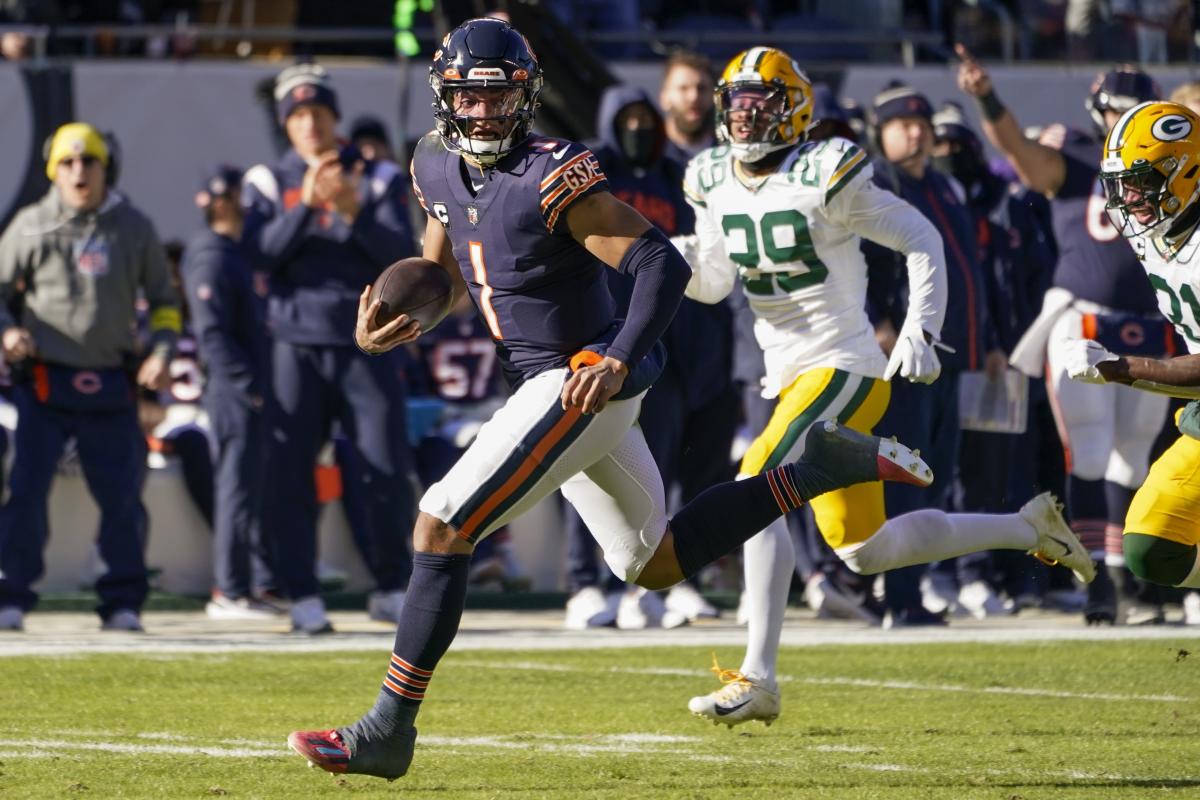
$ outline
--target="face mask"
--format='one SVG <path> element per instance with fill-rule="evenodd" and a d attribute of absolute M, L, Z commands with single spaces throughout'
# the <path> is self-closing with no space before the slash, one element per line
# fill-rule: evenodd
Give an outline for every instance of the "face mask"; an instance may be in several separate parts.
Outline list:
<path fill-rule="evenodd" d="M 619 131 L 618 140 L 621 149 L 626 158 L 635 166 L 647 166 L 655 160 L 658 141 L 658 131 L 654 128 L 634 128 Z"/>
<path fill-rule="evenodd" d="M 946 156 L 934 156 L 931 160 L 934 168 L 957 179 L 965 187 L 971 187 L 980 179 L 980 166 L 976 159 L 967 150 L 961 150 Z"/>

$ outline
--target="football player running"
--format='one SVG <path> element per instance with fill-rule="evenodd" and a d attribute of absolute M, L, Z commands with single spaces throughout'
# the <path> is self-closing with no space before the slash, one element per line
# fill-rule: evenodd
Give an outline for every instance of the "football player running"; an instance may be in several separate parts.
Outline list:
<path fill-rule="evenodd" d="M 450 32 L 435 55 L 430 77 L 438 129 L 417 144 L 411 172 L 419 201 L 428 215 L 423 254 L 443 265 L 456 285 L 456 297 L 467 291 L 490 331 L 513 395 L 482 427 L 464 454 L 422 497 L 414 532 L 414 565 L 389 664 L 374 707 L 354 724 L 337 729 L 293 732 L 288 743 L 314 765 L 331 772 L 368 774 L 394 780 L 408 771 L 417 733 L 415 720 L 436 667 L 457 632 L 465 601 L 474 544 L 561 487 L 604 550 L 606 562 L 620 578 L 653 589 L 667 588 L 738 546 L 766 524 L 823 492 L 884 477 L 927 486 L 929 469 L 907 448 L 828 423 L 808 434 L 806 461 L 780 464 L 760 475 L 711 487 L 667 520 L 662 481 L 637 422 L 642 397 L 662 368 L 660 336 L 670 322 L 691 273 L 679 253 L 640 214 L 614 197 L 592 153 L 575 143 L 530 134 L 543 76 L 524 36 L 499 19 L 473 19 Z M 356 341 L 367 352 L 381 353 L 418 337 L 420 325 L 404 315 L 381 325 L 364 289 L 358 315 Z M 618 320 L 604 271 L 607 266 L 634 276 L 628 316 Z"/>
<path fill-rule="evenodd" d="M 684 187 L 697 215 L 696 236 L 678 240 L 694 270 L 686 296 L 717 303 L 739 282 L 757 318 L 755 333 L 764 352 L 766 371 L 764 396 L 778 398 L 772 417 L 743 459 L 739 478 L 747 479 L 804 454 L 806 430 L 825 419 L 868 434 L 887 408 L 892 377 L 927 383 L 938 379 L 937 337 L 945 314 L 946 286 L 943 241 L 934 227 L 906 201 L 873 185 L 868 154 L 845 138 L 805 141 L 813 121 L 811 83 L 784 51 L 757 46 L 736 56 L 725 69 L 715 93 L 721 144 L 696 156 L 689 164 Z M 989 549 L 1020 549 L 1063 563 L 1086 582 L 1094 577 L 1092 562 L 1066 524 L 1053 497 L 1043 493 L 1013 515 L 950 514 L 927 508 L 886 521 L 882 483 L 872 481 L 825 494 L 811 503 L 822 536 L 855 572 L 870 574 Z M 795 557 L 785 523 L 778 519 L 744 545 L 745 581 L 749 614 L 747 651 L 740 670 L 715 670 L 725 686 L 688 704 L 694 714 L 730 726 L 752 720 L 771 722 L 781 713 L 775 663 Z M 860 236 L 905 254 L 910 288 L 908 313 L 889 360 L 883 355 L 866 312 L 867 265 L 859 249 Z"/>
<path fill-rule="evenodd" d="M 1093 383 L 1115 382 L 1154 393 L 1194 399 L 1177 418 L 1182 435 L 1154 463 L 1130 505 L 1123 532 L 1123 550 L 1128 567 L 1136 576 L 1159 585 L 1200 589 L 1200 526 L 1200 401 L 1200 322 L 1200 235 L 1196 234 L 1200 215 L 1200 117 L 1184 105 L 1149 100 L 1120 116 L 1105 139 L 1100 174 L 1112 222 L 1130 243 L 1155 289 L 1159 306 L 1185 340 L 1189 354 L 1162 359 L 1115 355 L 1094 340 L 1075 339 L 1068 342 L 1067 371 L 1072 379 Z"/>

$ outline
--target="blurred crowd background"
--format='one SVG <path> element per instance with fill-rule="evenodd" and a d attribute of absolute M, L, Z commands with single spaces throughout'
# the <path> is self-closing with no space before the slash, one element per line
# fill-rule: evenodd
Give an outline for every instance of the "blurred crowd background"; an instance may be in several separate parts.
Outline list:
<path fill-rule="evenodd" d="M 887 165 L 880 112 L 899 89 L 923 98 L 934 148 L 928 165 L 956 180 L 977 241 L 966 256 L 981 285 L 971 300 L 987 308 L 986 356 L 957 367 L 1003 395 L 1000 412 L 956 411 L 930 445 L 944 450 L 953 480 L 921 501 L 963 511 L 1012 511 L 1044 488 L 1068 499 L 1074 527 L 1105 569 L 1102 584 L 1085 593 L 1066 571 L 994 553 L 865 582 L 839 565 L 803 512 L 790 521 L 799 552 L 794 597 L 826 616 L 877 625 L 941 625 L 957 614 L 981 617 L 1044 607 L 1102 622 L 1200 622 L 1200 598 L 1135 582 L 1119 559 L 1122 509 L 1148 462 L 1175 434 L 1167 402 L 1114 424 L 1142 432 L 1130 469 L 1119 475 L 1104 465 L 1128 456 L 1120 436 L 1106 438 L 1098 475 L 1072 467 L 1064 417 L 1044 379 L 1007 368 L 1007 357 L 1037 315 L 1065 247 L 1045 197 L 1020 186 L 1015 171 L 982 135 L 972 98 L 954 87 L 955 42 L 996 67 L 995 84 L 1031 137 L 1096 137 L 1090 115 L 1109 72 L 1140 76 L 1195 108 L 1200 96 L 1194 77 L 1196 3 L 1180 0 L 804 0 L 797 2 L 562 0 L 500 3 L 369 0 L 340 4 L 300 0 L 88 2 L 0 0 L 0 94 L 13 110 L 0 124 L 11 157 L 0 168 L 0 288 L 7 366 L 1 407 L 6 487 L 0 514 L 0 627 L 19 627 L 43 573 L 62 574 L 40 554 L 58 536 L 86 550 L 76 583 L 97 589 L 105 626 L 135 630 L 150 587 L 179 591 L 146 551 L 209 529 L 203 580 L 212 617 L 260 619 L 286 615 L 302 633 L 328 630 L 322 593 L 347 585 L 346 569 L 317 548 L 319 518 L 338 506 L 338 530 L 365 569 L 364 604 L 372 619 L 394 620 L 405 592 L 414 497 L 443 473 L 505 396 L 487 330 L 468 304 L 410 349 L 374 359 L 357 352 L 351 339 L 357 294 L 386 264 L 419 251 L 420 214 L 407 175 L 412 142 L 431 126 L 426 64 L 443 32 L 473 15 L 502 13 L 529 37 L 548 77 L 537 130 L 589 142 L 622 197 L 670 235 L 690 232 L 678 176 L 689 157 L 713 141 L 712 86 L 727 58 L 754 44 L 782 46 L 817 80 L 819 134 L 852 137 Z M 508 596 L 535 589 L 555 591 L 569 628 L 673 626 L 735 610 L 741 577 L 736 554 L 668 595 L 626 588 L 611 578 L 569 509 L 556 506 L 487 539 L 475 557 L 474 586 Z M 671 464 L 660 463 L 676 503 L 727 477 L 762 423 L 761 360 L 744 303 L 680 311 L 672 402 L 689 421 Z M 56 348 L 54 325 L 39 316 L 54 280 L 36 279 L 29 237 L 70 254 L 57 277 L 69 292 L 73 274 L 129 270 L 126 293 L 87 298 L 104 332 L 78 352 Z M 50 519 L 88 520 L 52 506 L 76 503 L 82 480 L 100 508 L 99 530 L 52 530 Z M 1130 309 L 1145 337 L 1180 350 L 1154 306 Z M 872 261 L 876 290 L 896 282 L 897 259 L 886 253 Z M 544 579 L 546 555 L 515 540 L 555 541 L 551 584 Z M 336 178 L 313 177 L 322 156 L 341 165 Z M 1075 233 L 1109 242 L 1119 237 L 1090 229 Z M 884 327 L 892 298 L 876 294 Z M 159 550 L 168 561 L 195 549 Z"/>

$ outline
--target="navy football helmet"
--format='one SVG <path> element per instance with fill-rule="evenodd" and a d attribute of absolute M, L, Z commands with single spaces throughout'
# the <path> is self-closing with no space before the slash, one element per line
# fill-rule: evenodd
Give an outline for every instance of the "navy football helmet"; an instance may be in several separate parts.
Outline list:
<path fill-rule="evenodd" d="M 1086 107 L 1095 125 L 1098 136 L 1103 139 L 1107 135 L 1109 128 L 1105 121 L 1103 112 L 1107 110 L 1123 113 L 1143 102 L 1162 99 L 1162 93 L 1156 81 L 1146 73 L 1131 65 L 1126 64 L 1098 75 L 1085 102 Z"/>
<path fill-rule="evenodd" d="M 504 21 L 491 18 L 477 18 L 465 22 L 450 32 L 434 55 L 429 81 L 435 96 L 433 106 L 437 129 L 447 149 L 461 152 L 484 166 L 490 166 L 523 142 L 531 132 L 543 80 L 538 61 L 525 37 Z M 481 108 L 486 115 L 471 112 L 473 108 Z"/>

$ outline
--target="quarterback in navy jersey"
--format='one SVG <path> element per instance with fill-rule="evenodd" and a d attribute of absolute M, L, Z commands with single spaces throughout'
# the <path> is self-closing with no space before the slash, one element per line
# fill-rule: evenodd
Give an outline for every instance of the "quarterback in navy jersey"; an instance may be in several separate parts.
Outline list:
<path fill-rule="evenodd" d="M 1072 527 L 1097 564 L 1107 563 L 1120 579 L 1124 561 L 1121 539 L 1127 509 L 1135 491 L 1148 476 L 1150 451 L 1166 418 L 1168 398 L 1116 384 L 1095 385 L 1068 380 L 1069 341 L 1092 338 L 1109 349 L 1154 358 L 1173 354 L 1174 340 L 1135 255 L 1108 219 L 1100 177 L 1101 140 L 1121 114 L 1142 102 L 1159 98 L 1162 94 L 1152 77 L 1128 65 L 1098 75 L 1085 102 L 1096 128 L 1091 134 L 1055 125 L 1044 130 L 1038 142 L 1025 138 L 1013 114 L 998 100 L 988 74 L 960 44 L 959 86 L 979 101 L 984 133 L 1013 165 L 1023 185 L 1048 197 L 1059 256 L 1051 289 L 1046 293 L 1041 313 L 1010 355 L 1012 365 L 1033 376 L 1044 377 L 1068 459 L 1067 502 Z M 1116 584 L 1106 569 L 1098 569 L 1097 579 L 1088 585 L 1089 599 L 1083 613 L 1088 624 L 1119 621 Z"/>
<path fill-rule="evenodd" d="M 374 707 L 356 723 L 338 729 L 293 732 L 288 744 L 311 763 L 331 772 L 369 774 L 393 780 L 405 774 L 412 760 L 417 716 L 435 667 L 455 636 L 465 602 L 471 555 L 477 542 L 557 489 L 578 509 L 617 576 L 655 590 L 673 585 L 734 548 L 770 522 L 822 492 L 880 477 L 925 484 L 927 467 L 904 446 L 848 431 L 833 423 L 813 428 L 804 458 L 739 482 L 715 485 L 667 520 L 662 482 L 637 422 L 642 396 L 662 367 L 659 337 L 670 322 L 692 272 L 677 250 L 635 210 L 613 197 L 591 151 L 575 143 L 530 135 L 543 76 L 526 38 L 502 20 L 474 18 L 449 33 L 435 55 L 430 77 L 438 129 L 416 147 L 412 172 L 420 201 L 428 216 L 423 255 L 443 265 L 455 283 L 456 298 L 468 291 L 488 328 L 514 394 L 482 427 L 463 457 L 422 497 L 414 534 L 414 566 L 388 669 Z M 355 337 L 360 349 L 384 353 L 421 335 L 419 324 L 404 315 L 380 325 L 367 287 L 361 297 Z M 633 276 L 634 286 L 626 319 L 616 318 L 604 271 L 607 266 Z"/>

